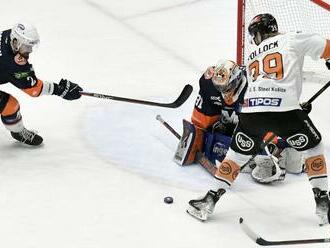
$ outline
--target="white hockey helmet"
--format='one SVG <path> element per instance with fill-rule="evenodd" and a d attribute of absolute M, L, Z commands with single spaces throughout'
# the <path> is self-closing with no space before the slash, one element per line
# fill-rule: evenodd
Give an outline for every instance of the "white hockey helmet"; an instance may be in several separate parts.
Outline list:
<path fill-rule="evenodd" d="M 39 44 L 40 40 L 39 35 L 36 28 L 32 25 L 26 22 L 19 22 L 21 23 L 17 23 L 12 27 L 10 37 L 11 41 L 11 45 L 14 52 L 19 52 L 23 54 L 26 53 L 30 53 L 33 51 L 33 47 Z"/>
<path fill-rule="evenodd" d="M 243 67 L 241 67 L 236 63 L 234 61 L 228 60 L 220 60 L 217 64 L 214 69 L 214 73 L 212 79 L 213 84 L 218 91 L 222 93 L 227 93 L 237 88 L 241 83 L 243 79 L 244 75 L 244 71 Z"/>

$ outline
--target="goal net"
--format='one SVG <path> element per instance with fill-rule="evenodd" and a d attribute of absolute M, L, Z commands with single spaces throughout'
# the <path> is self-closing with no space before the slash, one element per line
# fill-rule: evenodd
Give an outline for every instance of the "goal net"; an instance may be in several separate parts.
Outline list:
<path fill-rule="evenodd" d="M 248 25 L 253 17 L 261 13 L 270 13 L 276 18 L 280 32 L 298 31 L 314 33 L 318 33 L 324 37 L 330 39 L 330 0 L 238 0 L 237 31 L 237 62 L 242 64 L 246 63 L 247 55 L 251 46 L 248 35 Z M 329 81 L 330 75 L 330 71 L 328 71 L 324 63 L 324 60 L 315 61 L 306 56 L 304 66 L 304 79 L 308 81 L 315 81 L 324 82 Z"/>

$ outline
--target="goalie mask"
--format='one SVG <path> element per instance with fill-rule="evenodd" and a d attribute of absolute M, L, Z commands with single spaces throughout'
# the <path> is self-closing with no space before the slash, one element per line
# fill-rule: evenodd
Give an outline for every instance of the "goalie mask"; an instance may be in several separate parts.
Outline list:
<path fill-rule="evenodd" d="M 241 84 L 243 80 L 245 74 L 244 67 L 241 67 L 237 65 L 234 61 L 229 60 L 226 60 L 218 62 L 214 69 L 214 73 L 212 77 L 212 81 L 215 88 L 224 95 L 235 92 L 235 91 Z"/>

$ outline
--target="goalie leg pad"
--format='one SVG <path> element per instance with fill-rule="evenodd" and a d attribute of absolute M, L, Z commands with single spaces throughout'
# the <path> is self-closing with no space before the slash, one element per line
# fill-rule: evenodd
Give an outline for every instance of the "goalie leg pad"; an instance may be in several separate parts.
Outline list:
<path fill-rule="evenodd" d="M 174 158 L 174 161 L 178 164 L 182 166 L 191 164 L 194 162 L 197 151 L 201 151 L 203 143 L 203 139 L 204 133 L 203 129 L 197 127 L 191 123 L 185 120 L 183 120 L 183 135 L 182 135 L 176 150 Z"/>

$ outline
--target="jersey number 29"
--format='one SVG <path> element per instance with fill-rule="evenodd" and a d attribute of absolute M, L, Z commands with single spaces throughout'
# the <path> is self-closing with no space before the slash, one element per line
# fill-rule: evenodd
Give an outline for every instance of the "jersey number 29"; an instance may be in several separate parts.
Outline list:
<path fill-rule="evenodd" d="M 254 62 L 249 65 L 249 70 L 250 74 L 252 77 L 252 81 L 256 81 L 259 76 L 262 75 L 264 79 L 265 78 L 269 78 L 279 80 L 283 78 L 283 63 L 282 56 L 280 53 L 276 52 L 275 53 L 267 54 L 262 60 L 262 68 L 260 68 L 260 64 L 261 64 L 259 60 L 255 60 Z"/>

